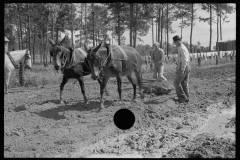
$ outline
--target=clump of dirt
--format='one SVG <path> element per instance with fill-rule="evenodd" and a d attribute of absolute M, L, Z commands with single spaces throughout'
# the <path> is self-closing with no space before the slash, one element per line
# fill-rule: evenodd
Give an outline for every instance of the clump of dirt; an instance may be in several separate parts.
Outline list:
<path fill-rule="evenodd" d="M 212 134 L 208 134 L 204 133 L 196 136 L 193 140 L 189 140 L 186 142 L 169 151 L 167 155 L 168 158 L 235 158 L 236 151 L 235 146 L 235 142 L 234 142 L 229 139 L 217 138 Z"/>
<path fill-rule="evenodd" d="M 235 126 L 236 121 L 236 117 L 232 117 L 234 118 L 231 118 L 229 122 L 225 125 L 225 128 L 234 128 Z"/>
<path fill-rule="evenodd" d="M 166 81 L 165 81 L 155 80 L 157 81 L 153 81 L 149 83 L 148 81 L 148 83 L 144 83 L 142 88 L 143 88 L 144 91 L 142 92 L 149 94 L 153 93 L 158 96 L 161 95 L 165 94 L 169 94 L 174 88 L 171 84 Z"/>

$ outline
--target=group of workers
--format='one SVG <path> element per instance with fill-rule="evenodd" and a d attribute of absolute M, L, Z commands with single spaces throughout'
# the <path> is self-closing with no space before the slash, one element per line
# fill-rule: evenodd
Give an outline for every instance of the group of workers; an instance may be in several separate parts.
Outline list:
<path fill-rule="evenodd" d="M 191 69 L 190 64 L 190 55 L 187 49 L 182 42 L 182 38 L 181 38 L 177 35 L 173 37 L 173 41 L 176 46 L 176 50 L 178 55 L 176 63 L 177 65 L 176 70 L 176 74 L 174 82 L 174 85 L 178 99 L 176 100 L 180 103 L 189 102 L 189 89 L 188 85 L 189 77 Z M 164 50 L 160 48 L 159 44 L 160 43 L 156 42 L 153 44 L 153 48 L 151 51 L 151 57 L 154 67 L 154 71 L 153 78 L 167 81 L 163 74 L 164 70 L 164 63 L 165 59 Z"/>

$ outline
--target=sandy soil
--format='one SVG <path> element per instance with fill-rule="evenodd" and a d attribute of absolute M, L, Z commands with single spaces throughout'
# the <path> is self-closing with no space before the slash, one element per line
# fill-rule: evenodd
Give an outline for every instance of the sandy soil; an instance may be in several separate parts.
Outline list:
<path fill-rule="evenodd" d="M 63 93 L 65 104 L 59 104 L 59 84 L 53 85 L 48 85 L 43 88 L 32 88 L 12 89 L 8 95 L 4 95 L 4 157 L 116 157 L 120 158 L 127 157 L 133 157 L 137 158 L 142 157 L 181 157 L 188 158 L 197 157 L 212 158 L 216 157 L 227 158 L 231 158 L 235 157 L 235 94 L 236 87 L 235 76 L 236 67 L 234 63 L 229 63 L 216 66 L 209 66 L 198 69 L 193 69 L 190 75 L 190 102 L 187 104 L 180 104 L 174 101 L 176 94 L 174 90 L 168 94 L 156 95 L 152 93 L 145 94 L 145 100 L 135 103 L 132 102 L 133 90 L 131 84 L 123 77 L 123 103 L 118 102 L 117 84 L 116 79 L 112 78 L 109 82 L 108 86 L 110 95 L 106 96 L 105 109 L 100 109 L 99 96 L 99 86 L 97 82 L 90 79 L 90 77 L 85 77 L 86 94 L 90 101 L 89 105 L 85 106 L 79 85 L 75 80 L 70 80 L 66 85 Z M 114 125 L 113 118 L 114 113 L 121 108 L 127 108 L 133 112 L 136 118 L 135 124 L 131 129 L 124 131 L 120 130 Z M 166 64 L 165 71 L 165 75 L 169 83 L 173 85 L 174 75 L 173 66 Z M 152 78 L 152 72 L 144 72 L 143 77 L 144 81 Z"/>

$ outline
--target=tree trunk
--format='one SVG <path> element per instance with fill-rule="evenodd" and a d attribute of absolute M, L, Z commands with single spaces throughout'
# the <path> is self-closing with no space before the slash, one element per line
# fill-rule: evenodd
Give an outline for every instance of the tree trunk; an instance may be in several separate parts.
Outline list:
<path fill-rule="evenodd" d="M 93 47 L 95 47 L 95 38 L 94 31 L 95 33 L 94 22 L 94 4 L 92 2 L 92 15 L 93 29 Z"/>
<path fill-rule="evenodd" d="M 221 17 L 221 9 L 220 11 L 220 40 L 222 40 L 222 30 Z"/>
<path fill-rule="evenodd" d="M 218 2 L 217 4 L 217 12 L 216 10 L 217 14 L 217 42 L 216 49 L 218 52 L 217 60 L 216 61 L 216 65 L 218 65 L 218 61 L 220 57 L 219 46 L 218 41 L 219 37 L 218 24 Z"/>
<path fill-rule="evenodd" d="M 161 9 L 159 5 L 159 15 L 158 28 L 158 41 L 160 44 L 160 29 L 161 27 L 160 26 L 161 22 L 160 24 L 161 16 Z"/>
<path fill-rule="evenodd" d="M 158 23 L 156 21 L 156 42 L 158 42 Z"/>
<path fill-rule="evenodd" d="M 85 40 L 87 40 L 87 28 L 86 23 L 87 25 L 86 21 L 87 23 L 87 10 L 86 12 L 87 3 L 85 3 Z"/>
<path fill-rule="evenodd" d="M 19 20 L 20 32 L 21 45 L 21 49 L 25 48 L 24 47 L 23 44 L 22 31 L 22 23 L 21 18 L 20 7 L 20 3 L 18 3 L 17 7 L 18 5 L 18 13 L 19 15 L 18 16 Z"/>
<path fill-rule="evenodd" d="M 51 37 L 53 41 L 54 39 L 54 12 L 52 12 L 52 28 Z M 50 58 L 50 63 L 52 63 L 51 60 L 51 55 Z M 48 43 L 48 42 L 47 41 L 47 43 Z"/>
<path fill-rule="evenodd" d="M 73 4 L 71 4 L 72 20 L 71 26 L 71 30 L 72 44 L 73 49 L 74 47 L 74 32 L 73 34 L 74 30 L 73 32 L 74 27 L 73 29 L 74 25 L 73 27 L 74 16 L 73 9 Z"/>
<path fill-rule="evenodd" d="M 113 30 L 112 32 L 112 46 L 113 44 Z"/>
<path fill-rule="evenodd" d="M 101 43 L 100 42 L 100 31 L 98 29 L 98 43 L 97 44 Z"/>
<path fill-rule="evenodd" d="M 34 29 L 33 33 L 34 31 L 33 36 L 33 46 L 32 50 L 33 60 L 33 64 L 35 64 L 35 41 L 36 29 L 36 25 L 34 25 Z"/>
<path fill-rule="evenodd" d="M 169 31 L 168 26 L 168 2 L 167 5 L 167 46 L 166 44 L 167 50 L 167 58 L 168 56 L 168 40 L 169 42 L 168 37 L 168 29 Z"/>
<path fill-rule="evenodd" d="M 42 62 L 45 67 L 45 55 L 44 42 L 44 36 L 45 38 L 44 33 L 44 29 L 42 29 L 42 33 L 41 42 L 42 53 L 39 54 L 42 54 Z"/>
<path fill-rule="evenodd" d="M 209 48 L 209 52 L 211 52 L 211 47 L 212 33 L 212 8 L 211 10 L 212 7 L 210 3 L 210 37 Z"/>
<path fill-rule="evenodd" d="M 138 26 L 137 22 L 138 24 L 137 20 L 138 16 L 137 18 L 138 14 L 138 2 L 136 5 L 136 15 L 135 20 L 136 24 L 135 22 L 134 33 L 134 48 L 136 48 L 137 32 L 137 26 Z"/>
<path fill-rule="evenodd" d="M 118 45 L 122 44 L 121 43 L 120 38 L 120 5 L 118 9 L 117 8 L 118 20 Z"/>
<path fill-rule="evenodd" d="M 152 46 L 154 43 L 154 28 L 153 17 L 152 20 Z"/>
<path fill-rule="evenodd" d="M 83 27 L 82 26 L 83 12 L 83 5 L 81 4 L 80 3 L 81 7 L 81 17 L 79 25 L 80 23 L 81 25 L 81 27 L 79 27 L 80 37 L 80 42 L 79 40 L 80 44 L 80 47 L 82 47 L 82 31 Z"/>
<path fill-rule="evenodd" d="M 181 37 L 182 39 L 182 35 L 183 23 L 183 10 L 181 5 L 181 14 L 182 18 L 181 27 Z"/>
<path fill-rule="evenodd" d="M 48 41 L 48 32 L 49 18 L 49 14 L 47 18 L 46 31 L 46 39 L 44 51 L 45 57 L 45 67 L 49 66 L 48 65 L 48 56 L 47 52 L 49 43 L 47 43 Z"/>
<path fill-rule="evenodd" d="M 163 3 L 162 5 L 162 11 L 161 24 L 161 34 L 160 47 L 160 48 L 164 47 L 162 46 L 163 32 L 163 10 L 164 12 Z"/>
<path fill-rule="evenodd" d="M 31 40 L 31 34 L 30 21 L 30 14 L 29 3 L 27 3 L 28 13 L 28 38 L 29 36 L 28 41 L 29 41 L 28 44 L 28 48 L 31 54 L 31 43 L 30 38 Z"/>
<path fill-rule="evenodd" d="M 59 29 L 57 27 L 56 32 L 56 42 L 58 42 Z"/>
<path fill-rule="evenodd" d="M 191 26 L 190 39 L 190 53 L 194 53 L 192 51 L 192 38 L 193 24 L 193 15 L 194 17 L 193 13 L 194 9 L 194 5 L 192 2 L 192 11 L 191 22 Z"/>
<path fill-rule="evenodd" d="M 19 48 L 17 49 L 21 50 L 21 46 L 20 35 L 20 22 L 17 26 L 18 40 L 18 44 Z M 18 14 L 18 16 L 19 16 L 19 15 Z"/>
<path fill-rule="evenodd" d="M 133 20 L 132 22 L 133 18 L 133 5 L 134 4 L 130 3 L 130 45 L 132 48 L 132 41 L 133 37 L 132 32 L 132 26 Z"/>

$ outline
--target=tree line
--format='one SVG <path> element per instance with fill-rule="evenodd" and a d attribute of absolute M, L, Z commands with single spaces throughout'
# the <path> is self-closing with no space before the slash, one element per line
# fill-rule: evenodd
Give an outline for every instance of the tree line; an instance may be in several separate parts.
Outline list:
<path fill-rule="evenodd" d="M 48 37 L 56 41 L 60 41 L 59 36 L 60 32 L 66 33 L 67 30 L 71 32 L 71 36 L 68 36 L 69 40 L 64 46 L 82 47 L 84 43 L 90 43 L 95 47 L 105 36 L 109 30 L 113 38 L 118 41 L 118 45 L 125 45 L 126 38 L 130 39 L 130 46 L 138 49 L 142 52 L 148 50 L 150 46 L 137 45 L 137 42 L 143 41 L 141 38 L 145 36 L 152 30 L 152 42 L 159 42 L 161 48 L 165 48 L 167 56 L 172 46 L 169 42 L 169 33 L 175 33 L 171 26 L 173 21 L 180 20 L 181 35 L 182 37 L 182 30 L 187 27 L 191 27 L 190 32 L 190 44 L 184 42 L 191 53 L 198 47 L 205 50 L 211 51 L 211 47 L 213 24 L 217 23 L 217 29 L 220 33 L 220 41 L 222 38 L 222 31 L 223 23 L 229 22 L 227 19 L 229 14 L 233 13 L 236 9 L 226 3 L 206 3 L 199 4 L 203 10 L 209 13 L 209 17 L 196 16 L 196 4 L 186 3 L 123 3 L 120 2 L 116 3 L 5 3 L 4 18 L 4 35 L 10 40 L 9 45 L 9 50 L 16 49 L 14 50 L 29 48 L 33 56 L 33 62 L 34 64 L 36 55 L 40 55 L 40 62 L 47 66 L 49 61 L 49 48 Z M 200 46 L 200 42 L 194 46 L 192 43 L 192 34 L 196 19 L 208 23 L 210 27 L 210 32 L 209 47 Z M 74 36 L 75 42 L 73 42 L 73 37 L 75 30 L 80 33 Z M 123 35 L 125 31 L 129 31 L 129 37 Z M 154 30 L 154 25 L 156 25 L 156 30 Z M 108 39 L 110 44 L 112 39 Z"/>

